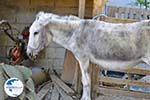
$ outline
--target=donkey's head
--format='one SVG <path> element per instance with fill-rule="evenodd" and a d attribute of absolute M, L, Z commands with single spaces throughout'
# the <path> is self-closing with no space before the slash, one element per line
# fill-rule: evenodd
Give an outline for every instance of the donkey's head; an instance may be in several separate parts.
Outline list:
<path fill-rule="evenodd" d="M 39 13 L 38 13 L 35 20 L 31 26 L 29 31 L 30 31 L 29 39 L 27 47 L 27 53 L 30 59 L 31 58 L 35 58 L 36 56 L 42 49 L 48 45 L 48 44 L 52 39 L 52 35 L 48 29 L 48 24 L 51 18 L 52 20 L 52 17 L 56 17 L 55 15 L 48 13 L 41 12 Z"/>

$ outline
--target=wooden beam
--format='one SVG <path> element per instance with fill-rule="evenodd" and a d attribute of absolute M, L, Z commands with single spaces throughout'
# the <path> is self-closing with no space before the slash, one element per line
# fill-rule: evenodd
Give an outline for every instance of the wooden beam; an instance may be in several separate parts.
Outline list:
<path fill-rule="evenodd" d="M 135 20 L 127 19 L 123 19 L 111 17 L 104 17 L 102 20 L 106 22 L 113 23 L 129 23 L 138 22 Z"/>
<path fill-rule="evenodd" d="M 147 75 L 150 75 L 150 70 L 141 69 L 137 68 L 131 68 L 133 69 L 129 69 L 124 72 L 126 72 L 132 74 Z"/>
<path fill-rule="evenodd" d="M 129 97 L 138 98 L 135 100 L 150 100 L 150 96 L 149 93 L 136 92 L 134 91 L 135 92 L 131 91 L 125 91 L 117 89 L 110 88 L 106 87 L 101 87 L 97 88 L 100 94 L 101 94 L 107 97 L 108 96 L 113 96 L 111 95 L 116 96 L 125 96 Z"/>
<path fill-rule="evenodd" d="M 85 10 L 85 4 L 86 0 L 79 0 L 79 6 L 78 15 L 80 18 L 84 18 Z"/>
<path fill-rule="evenodd" d="M 90 64 L 89 67 L 90 72 L 89 70 L 90 74 L 91 80 L 91 95 L 93 100 L 95 100 L 97 96 L 97 90 L 98 89 L 94 88 L 99 86 L 98 81 L 99 83 L 99 76 L 98 78 L 100 70 L 98 66 L 99 65 L 94 64 Z"/>
<path fill-rule="evenodd" d="M 99 15 L 102 11 L 102 7 L 103 8 L 107 1 L 108 0 L 93 0 L 93 14 L 91 15 L 96 16 L 98 13 Z"/>
<path fill-rule="evenodd" d="M 150 75 L 150 70 L 143 69 L 137 68 L 130 68 L 132 69 L 120 70 L 109 70 L 111 71 L 115 71 L 122 72 L 130 74 L 134 74 L 145 75 Z M 106 68 L 106 70 L 107 70 L 107 69 Z"/>
<path fill-rule="evenodd" d="M 74 75 L 76 66 L 76 60 L 72 53 L 70 51 L 66 50 L 64 64 L 63 72 L 61 78 L 64 82 L 65 80 L 65 83 L 73 84 Z"/>
<path fill-rule="evenodd" d="M 52 91 L 51 100 L 59 100 L 59 92 L 58 92 L 56 87 L 54 87 Z M 42 100 L 42 99 L 41 98 L 41 100 Z"/>
<path fill-rule="evenodd" d="M 62 88 L 59 87 L 58 84 L 55 84 L 55 86 L 57 90 L 61 96 L 63 100 L 73 100 L 73 98 L 65 93 L 62 89 Z M 53 99 L 52 98 L 52 100 L 53 100 Z"/>
<path fill-rule="evenodd" d="M 68 94 L 66 95 L 75 95 L 75 92 L 69 87 L 61 80 L 56 76 L 56 75 L 52 74 L 50 76 L 53 82 L 54 82 L 60 87 Z"/>
<path fill-rule="evenodd" d="M 134 80 L 128 80 L 116 78 L 111 78 L 113 77 L 109 78 L 111 77 L 101 77 L 103 76 L 99 77 L 99 81 L 104 82 L 108 83 L 106 82 L 111 83 L 120 84 L 129 85 L 136 86 L 134 85 L 139 86 L 146 87 L 150 87 L 150 83 L 142 82 Z"/>
<path fill-rule="evenodd" d="M 36 100 L 43 100 L 43 99 L 50 89 L 53 89 L 51 88 L 52 84 L 53 83 L 48 82 L 37 94 L 36 96 Z"/>

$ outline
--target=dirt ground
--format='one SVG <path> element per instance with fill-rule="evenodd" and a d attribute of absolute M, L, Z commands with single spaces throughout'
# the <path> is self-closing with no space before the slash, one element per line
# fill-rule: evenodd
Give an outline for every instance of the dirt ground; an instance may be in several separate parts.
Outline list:
<path fill-rule="evenodd" d="M 149 100 L 147 99 L 136 98 L 124 96 L 116 96 L 118 97 L 114 96 L 100 96 L 95 100 Z"/>

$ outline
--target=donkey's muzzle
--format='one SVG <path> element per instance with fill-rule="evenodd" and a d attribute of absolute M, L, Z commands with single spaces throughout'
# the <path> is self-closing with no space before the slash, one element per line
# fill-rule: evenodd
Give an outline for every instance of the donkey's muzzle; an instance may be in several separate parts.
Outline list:
<path fill-rule="evenodd" d="M 36 55 L 33 55 L 33 54 L 32 50 L 28 49 L 27 50 L 26 52 L 30 60 L 35 60 L 36 59 Z"/>

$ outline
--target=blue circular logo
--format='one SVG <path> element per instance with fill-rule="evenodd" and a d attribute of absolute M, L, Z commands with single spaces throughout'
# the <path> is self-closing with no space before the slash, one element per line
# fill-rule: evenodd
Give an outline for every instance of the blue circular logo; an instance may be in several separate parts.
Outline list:
<path fill-rule="evenodd" d="M 24 87 L 22 81 L 17 78 L 11 78 L 7 80 L 4 85 L 4 90 L 7 95 L 11 97 L 16 97 L 20 95 L 21 95 L 21 94 L 23 91 Z"/>

